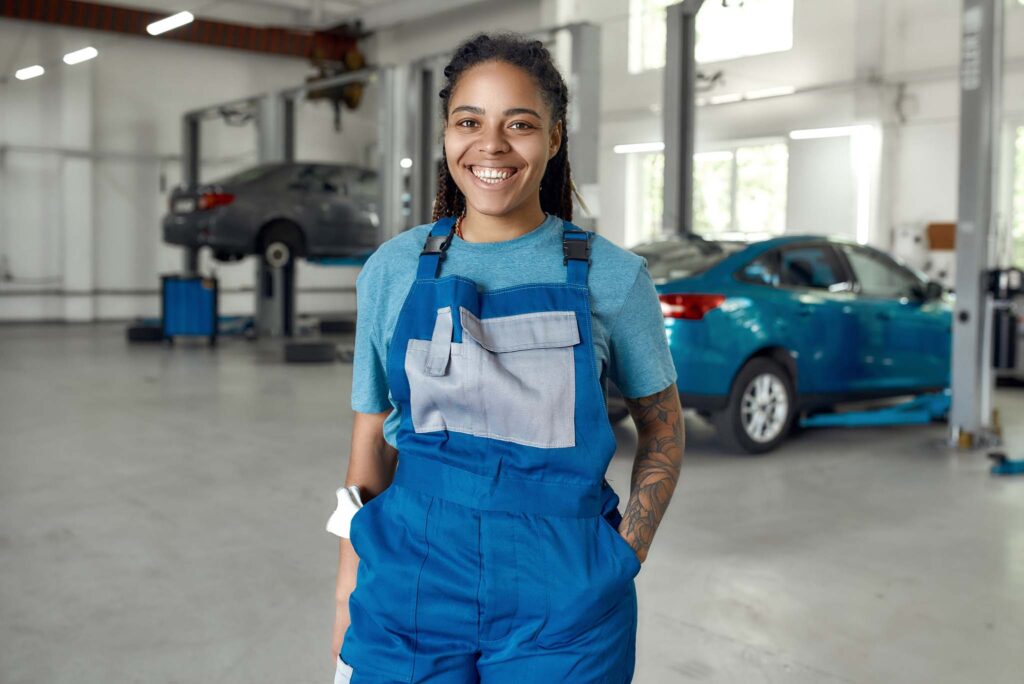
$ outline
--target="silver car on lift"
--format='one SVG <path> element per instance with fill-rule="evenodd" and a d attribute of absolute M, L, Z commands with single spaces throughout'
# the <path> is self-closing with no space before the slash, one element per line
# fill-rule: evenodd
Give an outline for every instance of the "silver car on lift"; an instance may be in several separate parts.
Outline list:
<path fill-rule="evenodd" d="M 260 255 L 269 266 L 284 266 L 297 257 L 349 257 L 366 255 L 378 246 L 381 238 L 379 220 L 380 187 L 376 171 L 355 165 L 319 163 L 287 162 L 260 165 L 192 190 L 181 186 L 174 189 L 169 198 L 169 212 L 163 220 L 163 236 L 166 243 L 196 248 L 208 245 L 219 261 L 234 261 L 249 255 Z"/>

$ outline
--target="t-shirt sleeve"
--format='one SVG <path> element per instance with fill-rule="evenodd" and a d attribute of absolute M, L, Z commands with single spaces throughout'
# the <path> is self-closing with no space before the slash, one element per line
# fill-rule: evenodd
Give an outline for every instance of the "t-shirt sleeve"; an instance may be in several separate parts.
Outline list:
<path fill-rule="evenodd" d="M 356 278 L 357 308 L 351 401 L 352 410 L 364 413 L 380 413 L 393 407 L 389 399 L 386 370 L 386 353 L 383 340 L 379 332 L 381 328 L 379 317 L 384 314 L 382 295 L 382 278 L 378 278 L 370 258 Z"/>
<path fill-rule="evenodd" d="M 610 351 L 609 376 L 625 397 L 634 398 L 649 396 L 665 389 L 677 379 L 676 369 L 668 346 L 660 304 L 655 286 L 647 268 L 645 259 L 639 270 L 635 280 L 611 326 L 609 345 Z"/>

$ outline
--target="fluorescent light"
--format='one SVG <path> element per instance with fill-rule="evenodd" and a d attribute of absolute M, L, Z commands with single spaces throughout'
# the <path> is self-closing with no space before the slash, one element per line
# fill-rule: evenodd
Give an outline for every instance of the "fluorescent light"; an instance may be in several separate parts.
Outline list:
<path fill-rule="evenodd" d="M 783 86 L 773 88 L 751 91 L 745 93 L 744 98 L 748 100 L 752 100 L 789 95 L 794 93 L 796 89 L 792 86 Z"/>
<path fill-rule="evenodd" d="M 194 16 L 189 11 L 183 11 L 176 14 L 154 22 L 148 25 L 146 30 L 151 35 L 158 35 L 181 27 L 194 21 Z"/>
<path fill-rule="evenodd" d="M 622 144 L 613 146 L 613 152 L 620 154 L 634 153 L 655 152 L 663 151 L 664 147 L 664 142 L 652 142 L 648 143 Z"/>
<path fill-rule="evenodd" d="M 42 75 L 45 73 L 45 69 L 40 65 L 35 65 L 23 68 L 16 71 L 15 76 L 18 80 L 28 80 Z"/>
<path fill-rule="evenodd" d="M 793 130 L 789 134 L 789 138 L 795 140 L 850 136 L 866 129 L 872 128 L 869 126 L 856 126 L 832 127 L 828 128 Z"/>
<path fill-rule="evenodd" d="M 731 103 L 741 101 L 743 98 L 742 94 L 738 93 L 727 94 L 710 97 L 710 103 L 714 105 Z"/>
<path fill-rule="evenodd" d="M 98 56 L 98 52 L 95 48 L 90 46 L 65 54 L 63 58 L 64 63 L 68 65 L 75 65 L 92 59 Z"/>

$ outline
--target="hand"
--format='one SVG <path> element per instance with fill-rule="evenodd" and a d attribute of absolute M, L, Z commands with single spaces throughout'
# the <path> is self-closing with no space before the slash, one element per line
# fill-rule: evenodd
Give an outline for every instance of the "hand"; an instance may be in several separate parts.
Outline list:
<path fill-rule="evenodd" d="M 647 551 L 646 547 L 642 547 L 642 548 L 638 550 L 632 539 L 623 534 L 619 532 L 620 536 L 626 541 L 633 550 L 641 564 L 641 565 L 645 562 L 647 555 Z"/>

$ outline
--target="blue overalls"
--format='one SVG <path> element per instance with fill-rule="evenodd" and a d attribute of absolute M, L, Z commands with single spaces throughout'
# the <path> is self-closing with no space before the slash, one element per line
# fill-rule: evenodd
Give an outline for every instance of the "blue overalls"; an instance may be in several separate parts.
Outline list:
<path fill-rule="evenodd" d="M 563 236 L 566 282 L 528 284 L 481 292 L 474 281 L 457 275 L 439 277 L 444 255 L 453 237 L 453 216 L 436 221 L 420 255 L 417 275 L 397 320 L 386 362 L 389 388 L 402 413 L 397 436 L 399 462 L 392 485 L 355 512 L 349 538 L 360 558 L 356 586 L 349 599 L 351 623 L 343 642 L 341 659 L 353 667 L 352 684 L 428 682 L 450 684 L 623 684 L 633 680 L 637 608 L 634 578 L 642 567 L 633 549 L 619 534 L 618 496 L 603 478 L 616 447 L 595 365 L 588 281 L 591 234 L 566 221 Z"/>

